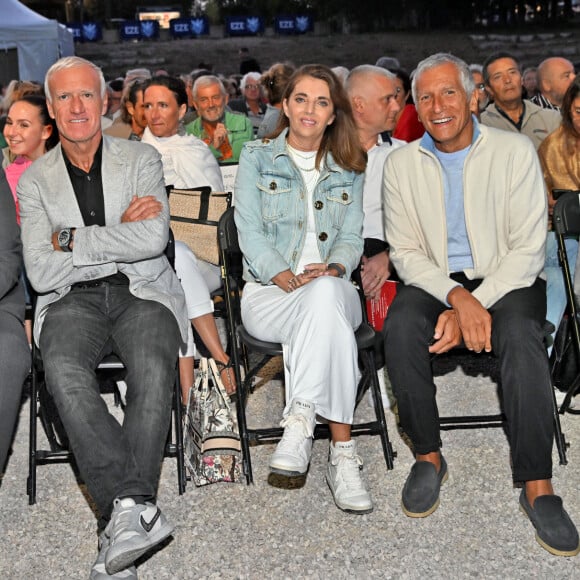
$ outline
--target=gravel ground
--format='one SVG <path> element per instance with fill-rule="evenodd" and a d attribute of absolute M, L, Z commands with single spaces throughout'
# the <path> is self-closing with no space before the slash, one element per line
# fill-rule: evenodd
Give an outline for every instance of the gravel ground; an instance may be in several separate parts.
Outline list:
<path fill-rule="evenodd" d="M 420 521 L 405 517 L 400 508 L 400 493 L 413 459 L 396 430 L 393 413 L 387 414 L 391 439 L 398 454 L 393 471 L 387 472 L 377 437 L 358 438 L 375 504 L 373 513 L 361 516 L 343 513 L 335 507 L 324 479 L 327 441 L 315 441 L 312 463 L 305 485 L 299 489 L 279 489 L 268 484 L 267 460 L 273 445 L 257 446 L 252 453 L 256 485 L 219 484 L 197 489 L 190 483 L 184 496 L 178 496 L 174 459 L 164 461 L 158 502 L 177 529 L 172 540 L 161 550 L 139 563 L 140 579 L 369 578 L 580 578 L 580 558 L 556 558 L 537 545 L 531 525 L 518 509 L 518 491 L 511 484 L 508 445 L 501 429 L 449 431 L 442 434 L 450 476 L 442 491 L 440 508 L 431 516 Z M 38 503 L 29 507 L 26 494 L 28 427 L 28 401 L 23 406 L 13 453 L 0 489 L 0 579 L 87 578 L 96 553 L 95 517 L 68 464 L 38 467 Z M 438 398 L 442 414 L 467 411 L 494 411 L 498 405 L 489 367 L 481 374 L 463 360 L 463 368 L 452 361 L 439 365 Z M 573 519 L 580 525 L 580 418 L 566 414 L 561 421 L 570 444 L 568 466 L 560 466 L 554 449 L 554 483 Z M 282 390 L 275 381 L 259 388 L 251 398 L 248 413 L 252 422 L 276 421 L 282 405 Z M 370 412 L 366 398 L 357 412 L 357 418 L 367 418 Z"/>

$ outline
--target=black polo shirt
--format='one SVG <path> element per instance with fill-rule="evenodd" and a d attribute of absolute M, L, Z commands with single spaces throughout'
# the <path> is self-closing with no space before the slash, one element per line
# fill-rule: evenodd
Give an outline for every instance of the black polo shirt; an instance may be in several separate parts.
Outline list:
<path fill-rule="evenodd" d="M 103 142 L 102 138 L 98 148 L 95 154 L 92 165 L 88 172 L 74 165 L 68 158 L 64 150 L 62 152 L 65 163 L 83 220 L 85 226 L 106 226 L 105 213 L 104 198 L 101 169 L 102 161 L 102 152 Z M 129 283 L 128 278 L 123 274 L 119 272 L 113 275 L 101 279 L 112 284 L 120 284 L 125 285 Z"/>
<path fill-rule="evenodd" d="M 524 117 L 525 113 L 525 102 L 522 101 L 522 112 L 517 122 L 514 122 L 512 118 L 496 104 L 496 108 L 499 113 L 505 118 L 520 132 L 521 132 Z"/>

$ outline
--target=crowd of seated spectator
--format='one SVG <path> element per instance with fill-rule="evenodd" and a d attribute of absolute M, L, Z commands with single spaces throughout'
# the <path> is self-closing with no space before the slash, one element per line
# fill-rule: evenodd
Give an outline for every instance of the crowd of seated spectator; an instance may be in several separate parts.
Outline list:
<path fill-rule="evenodd" d="M 412 73 L 391 56 L 353 68 L 273 62 L 262 74 L 260 64 L 242 47 L 239 73 L 226 76 L 204 62 L 190 72 L 136 68 L 106 82 L 97 66 L 76 57 L 56 64 L 44 83 L 19 79 L 9 83 L 0 102 L 3 158 L 0 184 L 2 253 L 18 255 L 0 276 L 0 318 L 9 313 L 14 342 L 0 360 L 0 376 L 10 372 L 15 381 L 0 388 L 0 470 L 5 468 L 30 350 L 21 348 L 26 280 L 18 231 L 22 206 L 24 254 L 32 283 L 28 291 L 42 294 L 50 333 L 57 333 L 71 320 L 63 305 L 74 308 L 106 286 L 121 300 L 152 303 L 173 353 L 163 352 L 162 368 L 171 369 L 171 356 L 179 356 L 183 401 L 194 381 L 194 328 L 205 349 L 219 363 L 222 380 L 231 395 L 237 390 L 231 363 L 214 318 L 211 294 L 221 286 L 220 267 L 200 261 L 184 243 L 176 242 L 175 272 L 169 270 L 159 251 L 167 237 L 168 209 L 162 186 L 224 190 L 223 169 L 237 168 L 234 204 L 245 268 L 241 315 L 245 326 L 259 338 L 284 343 L 286 396 L 283 418 L 284 435 L 269 462 L 271 472 L 291 477 L 307 473 L 316 421 L 329 422 L 331 435 L 327 481 L 339 509 L 366 514 L 374 508 L 355 443 L 350 437 L 357 383 L 355 330 L 361 321 L 360 301 L 347 278 L 357 269 L 368 300 L 378 299 L 383 282 L 399 273 L 402 295 L 385 332 L 385 358 L 405 425 L 416 446 L 416 462 L 403 489 L 403 511 L 411 517 L 426 517 L 436 510 L 448 467 L 435 440 L 433 406 L 427 396 L 431 378 L 426 370 L 411 386 L 400 365 L 419 340 L 400 305 L 428 314 L 431 336 L 420 336 L 425 356 L 444 353 L 462 341 L 475 352 L 492 350 L 492 337 L 502 357 L 509 351 L 501 308 L 514 308 L 505 290 L 522 293 L 523 311 L 540 296 L 548 321 L 558 328 L 566 309 L 566 298 L 551 219 L 554 188 L 580 190 L 580 84 L 570 60 L 552 56 L 523 70 L 518 58 L 507 52 L 490 54 L 483 63 L 468 64 L 444 53 L 424 59 Z M 478 148 L 490 160 L 503 138 L 529 173 L 499 186 L 503 195 L 533 202 L 527 221 L 508 240 L 501 216 L 496 216 L 498 254 L 523 264 L 519 279 L 512 269 L 503 285 L 497 282 L 500 260 L 486 255 L 482 269 L 479 230 L 467 217 L 476 203 L 466 195 L 463 178 L 484 170 L 471 165 L 468 151 Z M 91 578 L 136 577 L 135 559 L 157 543 L 146 539 L 138 556 L 106 556 L 116 551 L 111 533 L 124 512 L 154 513 L 157 467 L 148 466 L 148 477 L 118 475 L 127 495 L 114 496 L 115 482 L 105 481 L 106 493 L 90 488 L 105 519 L 99 523 L 99 554 Z M 517 464 L 524 487 L 520 502 L 540 535 L 540 543 L 555 555 L 575 555 L 573 523 L 553 499 L 547 460 L 536 474 Z M 90 444 L 66 410 L 71 393 L 61 371 L 49 362 L 67 359 L 52 334 L 42 334 L 39 319 L 36 339 L 49 355 L 48 377 L 67 425 L 82 447 Z M 437 230 L 421 213 L 420 159 L 425 172 L 443 177 L 432 190 L 444 200 L 441 221 L 450 231 Z M 126 160 L 132 194 L 114 188 L 115 204 L 100 165 L 115 168 L 115 155 Z M 536 500 L 563 519 L 564 543 L 543 538 L 544 516 L 533 507 Z M 577 294 L 580 290 L 578 239 L 565 241 Z M 163 390 L 164 376 L 155 378 L 163 411 L 154 425 L 160 434 L 166 428 L 169 400 Z M 63 194 L 72 192 L 81 212 L 63 230 L 56 214 L 72 215 Z M 89 127 L 70 124 L 62 111 L 86 111 Z M 547 448 L 551 441 L 548 427 L 544 433 L 522 436 Z M 534 362 L 541 385 L 551 350 Z M 543 172 L 542 196 L 528 183 L 529 177 Z M 460 266 L 446 269 L 434 247 L 450 247 L 443 259 Z M 113 252 L 97 232 L 111 230 Z M 79 78 L 91 83 L 90 99 L 79 88 Z M 413 206 L 418 216 L 406 220 L 402 207 Z M 134 405 L 132 389 L 145 396 L 131 379 L 127 399 Z M 85 358 L 75 377 L 87 377 L 88 367 Z M 123 227 L 135 237 L 123 248 Z M 432 494 L 431 501 L 424 503 L 418 486 Z M 395 335 L 404 336 L 411 348 L 396 344 Z M 85 464 L 80 470 L 92 477 L 94 465 Z M 99 197 L 100 208 L 92 209 L 90 195 Z M 55 100 L 57 79 L 65 97 Z M 81 180 L 99 178 L 96 189 Z M 173 529 L 162 519 L 164 538 Z M 530 340 L 537 355 L 539 345 L 536 334 Z M 423 249 L 423 239 L 441 242 Z M 497 332 L 490 322 L 499 310 Z M 524 360 L 528 353 L 518 350 L 514 358 Z M 322 330 L 328 349 L 320 349 Z M 39 239 L 49 228 L 53 238 Z M 130 437 L 143 435 L 136 427 Z"/>

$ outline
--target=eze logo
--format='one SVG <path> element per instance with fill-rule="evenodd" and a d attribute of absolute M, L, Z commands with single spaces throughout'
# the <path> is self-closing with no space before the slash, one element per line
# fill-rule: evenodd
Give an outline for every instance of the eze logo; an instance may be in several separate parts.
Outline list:
<path fill-rule="evenodd" d="M 231 22 L 230 25 L 231 30 L 245 31 L 245 23 L 242 21 L 238 22 Z"/>
<path fill-rule="evenodd" d="M 92 40 L 96 39 L 97 35 L 97 25 L 95 24 L 85 24 L 87 25 L 83 25 L 83 34 L 84 38 L 88 40 Z"/>
<path fill-rule="evenodd" d="M 246 22 L 247 24 L 248 30 L 253 33 L 257 33 L 259 31 L 260 27 L 260 22 L 259 18 L 255 17 L 253 18 L 247 18 Z"/>
<path fill-rule="evenodd" d="M 294 21 L 290 20 L 280 20 L 279 23 L 279 28 L 282 29 L 293 29 L 294 27 Z"/>
<path fill-rule="evenodd" d="M 191 22 L 191 29 L 194 34 L 201 35 L 203 32 L 205 27 L 204 26 L 204 20 L 202 19 L 192 19 Z"/>
<path fill-rule="evenodd" d="M 177 23 L 179 24 L 175 24 L 174 30 L 176 31 L 174 32 L 185 32 L 183 33 L 189 32 L 189 25 L 186 23 Z"/>
<path fill-rule="evenodd" d="M 125 26 L 125 34 L 128 35 L 138 35 L 140 34 L 140 30 L 139 27 L 133 26 Z"/>

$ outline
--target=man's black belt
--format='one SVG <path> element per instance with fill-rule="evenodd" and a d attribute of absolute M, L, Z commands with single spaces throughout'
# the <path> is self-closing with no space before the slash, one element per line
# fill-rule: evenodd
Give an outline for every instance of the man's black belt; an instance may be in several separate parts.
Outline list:
<path fill-rule="evenodd" d="M 88 282 L 80 283 L 76 283 L 71 286 L 71 289 L 82 289 L 93 288 L 102 286 L 110 284 L 110 282 L 103 280 L 97 280 Z"/>
<path fill-rule="evenodd" d="M 84 282 L 79 282 L 72 285 L 70 289 L 83 289 L 94 288 L 108 285 L 111 286 L 128 286 L 129 281 L 126 277 L 125 280 L 117 278 L 105 278 Z"/>

